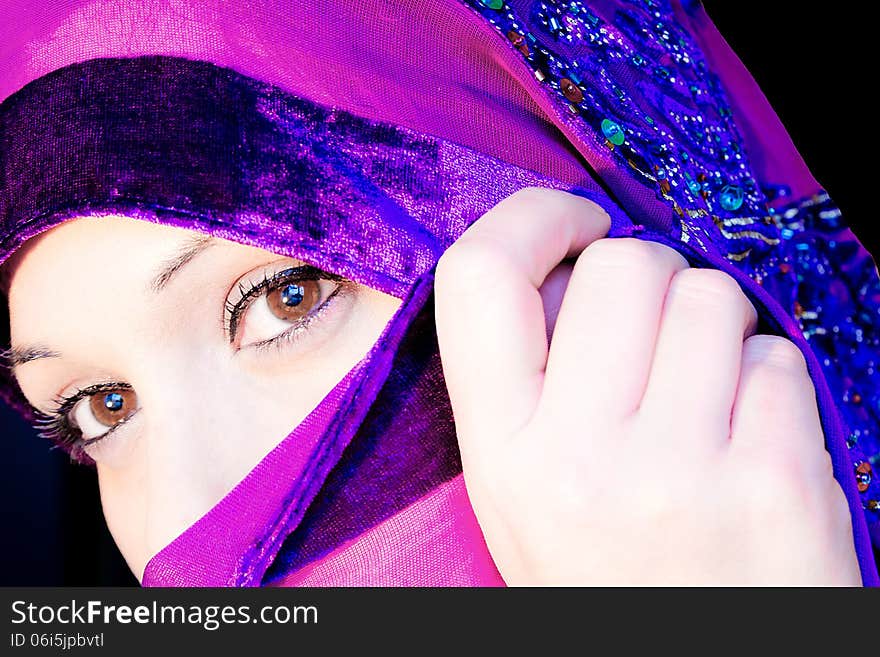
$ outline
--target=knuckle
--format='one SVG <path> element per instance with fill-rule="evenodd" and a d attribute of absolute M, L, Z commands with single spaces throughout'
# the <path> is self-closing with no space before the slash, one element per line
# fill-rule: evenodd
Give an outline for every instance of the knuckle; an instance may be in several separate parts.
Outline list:
<path fill-rule="evenodd" d="M 842 492 L 834 476 L 831 457 L 824 448 L 807 451 L 790 446 L 786 448 L 777 445 L 768 449 L 752 450 L 742 453 L 733 477 L 736 495 L 753 514 L 758 514 L 763 522 L 774 516 L 780 520 L 791 517 L 790 512 L 796 509 L 809 510 L 820 515 L 822 510 L 832 508 L 835 503 L 836 495 Z M 842 501 L 845 509 L 845 496 Z M 847 520 L 850 514 L 845 513 Z"/>
<path fill-rule="evenodd" d="M 674 249 L 663 244 L 649 240 L 630 237 L 621 237 L 617 238 L 604 238 L 594 241 L 586 247 L 577 260 L 587 262 L 594 266 L 620 268 L 657 268 L 671 266 L 678 268 L 687 268 L 688 264 L 684 257 Z"/>
<path fill-rule="evenodd" d="M 586 203 L 595 208 L 601 208 L 596 203 L 576 194 L 553 188 L 532 185 L 521 188 L 508 196 L 501 202 L 532 203 L 545 207 L 548 203 L 553 204 L 565 204 L 573 202 L 581 202 Z"/>
<path fill-rule="evenodd" d="M 521 209 L 525 208 L 526 212 L 533 210 L 536 215 L 559 211 L 561 209 L 570 207 L 572 203 L 588 203 L 593 207 L 601 209 L 599 206 L 586 199 L 570 193 L 555 189 L 537 186 L 527 186 L 512 193 L 495 206 L 500 209 L 509 206 L 515 206 Z"/>
<path fill-rule="evenodd" d="M 553 202 L 558 200 L 563 193 L 558 190 L 539 186 L 526 186 L 510 194 L 505 200 L 511 202 L 540 203 Z"/>
<path fill-rule="evenodd" d="M 746 339 L 743 346 L 743 358 L 789 372 L 797 373 L 803 376 L 807 376 L 807 365 L 803 354 L 797 346 L 785 337 L 765 334 L 756 334 Z"/>
<path fill-rule="evenodd" d="M 778 435 L 765 435 L 760 437 L 761 448 L 759 453 L 754 454 L 754 458 L 759 458 L 762 462 L 758 469 L 765 468 L 764 473 L 768 486 L 772 485 L 785 486 L 790 489 L 794 484 L 799 485 L 803 480 L 811 478 L 822 472 L 823 467 L 822 454 L 826 453 L 820 437 L 816 436 L 816 442 L 805 440 L 802 444 L 795 441 L 780 441 Z M 830 455 L 828 464 L 830 468 Z"/>
<path fill-rule="evenodd" d="M 764 454 L 762 460 L 751 464 L 748 468 L 741 471 L 739 488 L 752 507 L 763 507 L 769 512 L 791 505 L 797 505 L 797 501 L 803 498 L 808 486 L 807 479 L 800 468 L 794 467 L 783 454 L 771 454 Z"/>
<path fill-rule="evenodd" d="M 494 206 L 486 215 L 490 216 L 502 214 L 511 209 L 516 209 L 527 214 L 536 214 L 554 206 L 559 203 L 555 190 L 534 186 L 529 186 L 518 190 L 505 197 Z M 485 214 L 477 223 L 484 222 Z"/>
<path fill-rule="evenodd" d="M 516 208 L 516 213 L 539 217 L 577 217 L 582 219 L 588 217 L 602 217 L 600 222 L 610 226 L 611 220 L 609 213 L 600 205 L 582 196 L 561 190 L 537 186 L 528 186 L 513 193 L 496 205 L 492 212 L 493 215 L 503 214 L 510 208 Z"/>
<path fill-rule="evenodd" d="M 435 273 L 435 287 L 439 290 L 454 285 L 459 292 L 463 283 L 477 281 L 486 282 L 500 275 L 510 267 L 510 257 L 503 244 L 496 240 L 483 237 L 463 237 L 448 248 L 438 260 Z"/>
<path fill-rule="evenodd" d="M 688 300 L 717 307 L 722 307 L 742 303 L 745 297 L 739 285 L 731 276 L 719 270 L 704 268 L 690 268 L 677 273 L 673 278 L 670 291 Z"/>

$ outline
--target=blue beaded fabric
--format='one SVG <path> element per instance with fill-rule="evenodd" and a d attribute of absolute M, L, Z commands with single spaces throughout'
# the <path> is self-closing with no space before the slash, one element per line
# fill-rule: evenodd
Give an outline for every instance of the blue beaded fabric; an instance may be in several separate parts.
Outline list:
<path fill-rule="evenodd" d="M 822 188 L 805 197 L 794 197 L 789 185 L 757 175 L 727 90 L 680 17 L 703 11 L 700 2 L 663 0 L 585 1 L 542 0 L 538 1 L 463 0 L 497 30 L 520 55 L 570 128 L 605 152 L 613 166 L 628 173 L 623 181 L 603 176 L 622 206 L 638 185 L 672 208 L 673 225 L 665 232 L 703 252 L 723 256 L 771 294 L 796 322 L 818 359 L 845 422 L 852 470 L 875 544 L 880 540 L 880 478 L 873 475 L 880 456 L 880 284 L 875 262 L 849 230 L 840 211 Z"/>
<path fill-rule="evenodd" d="M 490 0 L 469 0 L 521 53 L 534 69 L 536 78 L 553 90 L 568 112 L 585 120 L 596 136 L 616 156 L 618 165 L 631 173 L 634 179 L 657 190 L 659 196 L 671 204 L 679 216 L 690 219 L 767 214 L 766 198 L 752 171 L 723 88 L 687 32 L 675 23 L 668 3 L 657 0 L 638 0 L 615 12 L 613 23 L 600 18 L 591 7 L 600 3 L 547 1 L 504 4 Z M 771 222 L 752 228 L 771 244 L 778 243 Z M 684 221 L 685 226 L 702 232 L 702 223 Z"/>

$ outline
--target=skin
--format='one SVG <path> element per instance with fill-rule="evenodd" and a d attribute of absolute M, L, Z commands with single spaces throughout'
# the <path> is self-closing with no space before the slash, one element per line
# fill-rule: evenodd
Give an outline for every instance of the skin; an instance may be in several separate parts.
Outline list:
<path fill-rule="evenodd" d="M 814 388 L 799 348 L 783 337 L 755 334 L 757 313 L 734 279 L 717 270 L 691 268 L 673 248 L 633 238 L 604 239 L 610 219 L 598 206 L 575 195 L 529 187 L 509 197 L 477 221 L 439 260 L 435 292 L 440 351 L 455 418 L 469 496 L 499 570 L 508 584 L 661 585 L 859 585 L 861 581 L 846 498 L 834 478 L 819 419 Z"/>
<path fill-rule="evenodd" d="M 586 199 L 553 190 L 528 188 L 510 196 L 473 224 L 438 263 L 435 298 L 440 352 L 453 409 L 469 495 L 496 564 L 509 584 L 860 584 L 848 509 L 825 452 L 812 384 L 798 348 L 783 338 L 755 335 L 756 313 L 733 279 L 718 271 L 691 269 L 674 249 L 633 239 L 605 239 L 609 217 Z M 371 347 L 400 302 L 365 286 L 317 335 L 275 351 L 235 350 L 225 338 L 220 318 L 224 300 L 242 276 L 281 257 L 229 241 L 210 248 L 182 270 L 159 297 L 144 292 L 158 264 L 192 235 L 186 231 L 118 217 L 67 222 L 27 244 L 13 262 L 10 296 L 13 345 L 41 342 L 64 355 L 21 365 L 15 373 L 29 401 L 43 410 L 58 391 L 106 380 L 130 382 L 142 408 L 110 438 L 93 446 L 105 516 L 121 551 L 138 578 L 149 558 L 210 508 L 295 426 Z"/>
<path fill-rule="evenodd" d="M 64 223 L 28 242 L 17 254 L 12 264 L 9 294 L 12 346 L 42 342 L 62 357 L 35 360 L 16 367 L 15 375 L 30 404 L 47 413 L 53 396 L 105 381 L 129 383 L 136 393 L 139 410 L 112 434 L 86 450 L 96 462 L 104 514 L 111 532 L 132 571 L 140 580 L 147 560 L 211 508 L 296 426 L 368 351 L 400 304 L 400 300 L 359 284 L 337 304 L 299 341 L 261 350 L 246 346 L 252 337 L 261 339 L 284 331 L 285 325 L 264 312 L 249 311 L 239 349 L 229 343 L 222 326 L 224 303 L 241 279 L 259 282 L 268 266 L 270 272 L 303 263 L 254 247 L 220 239 L 179 270 L 160 294 L 148 289 L 156 271 L 174 251 L 194 238 L 190 231 L 123 217 L 81 218 Z M 328 296 L 337 283 L 325 281 Z"/>

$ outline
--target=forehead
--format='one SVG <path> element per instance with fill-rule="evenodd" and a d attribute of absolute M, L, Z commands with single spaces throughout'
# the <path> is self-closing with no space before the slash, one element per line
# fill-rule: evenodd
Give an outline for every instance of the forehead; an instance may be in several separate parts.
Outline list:
<path fill-rule="evenodd" d="M 163 241 L 170 245 L 193 233 L 185 229 L 174 227 L 121 215 L 108 215 L 106 216 L 85 216 L 69 219 L 29 239 L 12 254 L 8 261 L 12 270 L 35 254 L 44 257 L 47 252 L 57 254 L 67 251 L 83 254 L 102 249 L 114 244 L 125 246 L 129 240 L 136 240 L 146 248 Z"/>
<path fill-rule="evenodd" d="M 114 302 L 114 289 L 128 289 L 149 270 L 149 263 L 154 263 L 161 254 L 186 239 L 190 231 L 114 215 L 101 217 L 81 217 L 66 221 L 28 240 L 7 261 L 5 270 L 9 278 L 8 300 L 12 332 L 39 320 L 41 325 L 70 312 L 78 306 L 81 312 L 94 312 L 100 296 L 103 303 Z M 91 287 L 105 290 L 92 301 L 86 293 Z"/>
<path fill-rule="evenodd" d="M 120 215 L 84 216 L 68 220 L 26 241 L 3 264 L 0 273 L 8 283 L 3 292 L 8 292 L 11 303 L 24 278 L 29 282 L 42 271 L 52 273 L 64 268 L 72 275 L 91 269 L 104 269 L 106 273 L 117 277 L 134 276 L 145 273 L 144 266 L 150 263 L 154 267 L 177 248 L 198 239 L 208 237 L 206 233 Z M 264 251 L 259 248 L 219 238 L 214 238 L 228 249 L 251 251 Z M 119 264 L 113 271 L 106 268 L 114 264 Z"/>
<path fill-rule="evenodd" d="M 157 270 L 173 259 L 175 253 L 192 246 L 195 240 L 207 238 L 204 233 L 123 216 L 114 215 L 71 219 L 31 239 L 15 252 L 9 263 L 10 284 L 7 298 L 13 334 L 19 328 L 30 326 L 47 327 L 53 320 L 62 319 L 68 323 L 75 317 L 94 319 L 108 315 L 112 310 L 136 313 L 145 300 L 152 301 L 152 295 L 145 294 Z M 257 248 L 217 238 L 217 244 L 224 246 L 225 256 L 235 259 L 252 257 L 250 251 L 265 252 Z"/>

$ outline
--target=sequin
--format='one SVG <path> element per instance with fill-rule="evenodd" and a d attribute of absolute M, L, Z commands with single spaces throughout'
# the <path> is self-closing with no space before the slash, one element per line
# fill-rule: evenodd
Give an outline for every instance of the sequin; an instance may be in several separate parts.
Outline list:
<path fill-rule="evenodd" d="M 617 146 L 619 146 L 625 143 L 626 137 L 625 133 L 619 125 L 610 119 L 604 119 L 601 124 L 601 129 L 608 141 Z"/>
<path fill-rule="evenodd" d="M 505 5 L 504 13 L 486 8 L 486 0 L 464 0 L 513 43 L 523 55 L 539 81 L 555 91 L 566 112 L 582 116 L 601 135 L 624 167 L 642 183 L 654 187 L 657 194 L 686 222 L 698 211 L 724 219 L 745 211 L 749 215 L 768 215 L 767 199 L 752 173 L 727 95 L 688 31 L 677 22 L 670 0 L 627 0 L 612 10 L 579 0 L 539 0 L 531 3 L 527 13 L 523 4 Z M 747 251 L 738 244 L 728 245 L 719 240 L 731 256 Z M 771 228 L 758 226 L 754 232 L 774 239 Z M 650 173 L 658 166 L 669 172 L 662 180 Z M 705 182 L 696 177 L 707 170 L 713 175 Z M 675 158 L 682 146 L 691 154 L 687 157 Z M 689 231 L 703 232 L 701 225 L 694 222 Z"/>
<path fill-rule="evenodd" d="M 856 479 L 859 492 L 862 493 L 866 492 L 869 488 L 872 478 L 872 467 L 866 460 L 855 464 Z"/>
<path fill-rule="evenodd" d="M 526 42 L 525 37 L 514 30 L 510 30 L 507 34 L 508 38 L 521 53 L 527 57 L 531 55 L 531 52 Z"/>
<path fill-rule="evenodd" d="M 804 200 L 797 199 L 786 202 L 791 196 L 789 189 L 779 188 L 772 193 L 781 202 L 770 216 L 752 221 L 766 221 L 777 229 L 780 242 L 771 250 L 759 250 L 740 265 L 755 281 L 759 280 L 772 296 L 788 304 L 791 313 L 817 357 L 834 398 L 838 399 L 841 416 L 850 432 L 847 442 L 857 484 L 866 510 L 879 511 L 868 503 L 880 497 L 880 483 L 868 469 L 880 459 L 880 374 L 880 280 L 873 266 L 851 234 L 840 230 L 840 212 L 826 192 Z"/>
<path fill-rule="evenodd" d="M 726 185 L 721 191 L 719 198 L 722 207 L 726 210 L 731 211 L 735 211 L 742 207 L 744 200 L 743 190 L 736 186 L 730 185 Z"/>
<path fill-rule="evenodd" d="M 584 97 L 582 91 L 570 80 L 564 77 L 559 83 L 566 98 L 572 102 L 579 103 L 583 101 Z"/>

